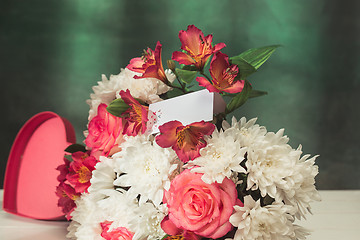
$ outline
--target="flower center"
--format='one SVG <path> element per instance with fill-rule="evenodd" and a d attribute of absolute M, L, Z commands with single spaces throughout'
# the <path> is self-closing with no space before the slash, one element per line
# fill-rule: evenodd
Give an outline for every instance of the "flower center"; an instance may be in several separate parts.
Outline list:
<path fill-rule="evenodd" d="M 141 106 L 135 105 L 133 105 L 133 106 L 135 113 L 134 117 L 137 122 L 141 122 L 142 120 L 142 111 Z"/>
<path fill-rule="evenodd" d="M 187 126 L 177 132 L 176 134 L 178 147 L 181 148 L 183 146 L 186 134 L 186 132 L 190 127 L 191 126 Z"/>
<path fill-rule="evenodd" d="M 222 154 L 221 154 L 216 151 L 215 150 L 212 154 L 212 156 L 214 159 L 218 159 L 221 158 Z"/>
<path fill-rule="evenodd" d="M 89 181 L 91 177 L 91 172 L 87 167 L 83 166 L 77 171 L 79 177 L 78 181 L 81 183 L 85 183 Z"/>
<path fill-rule="evenodd" d="M 233 66 L 233 65 L 229 67 L 224 70 L 223 71 L 223 79 L 225 80 L 224 83 L 229 83 L 227 84 L 232 85 L 234 81 L 234 80 L 238 73 L 238 69 L 234 67 Z"/>
<path fill-rule="evenodd" d="M 184 236 L 180 234 L 180 235 L 169 236 L 164 239 L 165 240 L 165 239 L 168 240 L 184 240 Z"/>
<path fill-rule="evenodd" d="M 262 222 L 258 224 L 259 230 L 262 231 L 266 231 L 267 229 L 267 227 L 265 223 Z"/>

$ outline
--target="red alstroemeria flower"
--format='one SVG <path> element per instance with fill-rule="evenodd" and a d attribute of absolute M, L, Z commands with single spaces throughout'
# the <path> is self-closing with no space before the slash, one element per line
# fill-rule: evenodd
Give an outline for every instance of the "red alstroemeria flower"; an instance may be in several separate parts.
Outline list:
<path fill-rule="evenodd" d="M 155 48 L 155 52 L 149 48 L 148 49 L 145 53 L 143 57 L 139 58 L 135 58 L 131 60 L 129 65 L 126 67 L 129 69 L 136 72 L 142 73 L 142 75 L 140 76 L 134 76 L 135 79 L 146 78 L 154 78 L 158 79 L 163 82 L 167 84 L 168 80 L 165 74 L 164 67 L 163 69 L 161 54 L 162 46 L 159 41 L 158 41 Z"/>
<path fill-rule="evenodd" d="M 207 79 L 203 77 L 197 77 L 196 80 L 200 86 L 207 88 L 211 92 L 220 92 L 236 93 L 241 92 L 244 86 L 244 80 L 235 80 L 239 72 L 238 65 L 230 65 L 228 59 L 228 55 L 218 52 L 214 57 L 211 62 L 210 67 L 210 72 L 212 79 L 212 83 Z"/>
<path fill-rule="evenodd" d="M 57 178 L 57 179 L 61 184 L 61 182 L 65 182 L 66 180 L 66 176 L 69 172 L 70 161 L 66 158 L 65 157 L 63 158 L 64 164 L 59 165 L 56 169 L 56 170 L 60 171 L 60 173 Z"/>
<path fill-rule="evenodd" d="M 62 181 L 56 189 L 56 195 L 59 197 L 58 202 L 58 206 L 62 208 L 62 212 L 66 215 L 67 220 L 70 220 L 71 218 L 70 214 L 75 208 L 76 207 L 75 200 L 80 197 L 80 193 L 76 193 L 75 189 L 69 185 L 64 183 Z"/>
<path fill-rule="evenodd" d="M 92 176 L 92 172 L 95 168 L 95 166 L 97 162 L 96 158 L 93 156 L 89 156 L 88 153 L 80 152 L 76 152 L 72 154 L 72 156 L 73 162 L 71 162 L 69 168 L 69 172 L 66 177 L 66 178 L 74 187 L 75 191 L 79 193 L 86 192 L 87 192 L 88 187 L 92 184 L 90 184 L 90 180 Z"/>
<path fill-rule="evenodd" d="M 125 111 L 122 115 L 122 116 L 126 121 L 123 131 L 123 135 L 124 134 L 131 136 L 136 136 L 140 131 L 143 135 L 144 134 L 147 128 L 148 114 L 148 107 L 142 105 L 136 100 L 132 97 L 129 90 L 126 90 L 126 92 L 122 90 L 119 94 L 124 101 L 124 102 L 130 106 L 130 108 Z"/>
<path fill-rule="evenodd" d="M 204 122 L 206 121 L 197 122 L 184 126 L 181 122 L 177 121 L 172 121 L 166 123 L 159 127 L 160 132 L 161 134 L 156 137 L 156 141 L 158 145 L 164 148 L 172 147 L 172 148 L 177 154 L 180 160 L 185 163 L 196 158 L 200 155 L 199 150 L 207 145 L 206 141 L 204 139 L 204 135 L 210 135 L 214 131 L 215 127 L 212 123 Z"/>
<path fill-rule="evenodd" d="M 134 58 L 130 60 L 130 64 L 128 64 L 126 68 L 135 72 L 142 73 L 142 74 L 145 73 L 146 69 L 152 65 L 156 64 L 155 63 L 155 58 L 154 51 L 150 48 L 146 49 L 148 50 L 144 50 L 143 56 L 141 57 Z"/>
<path fill-rule="evenodd" d="M 219 43 L 212 47 L 212 40 L 213 36 L 211 34 L 205 37 L 202 31 L 193 25 L 188 25 L 187 31 L 181 30 L 179 33 L 179 37 L 182 44 L 181 49 L 187 53 L 176 51 L 172 54 L 172 60 L 179 62 L 180 64 L 191 65 L 195 65 L 198 69 L 202 70 L 206 62 L 210 56 L 226 46 L 225 43 Z"/>

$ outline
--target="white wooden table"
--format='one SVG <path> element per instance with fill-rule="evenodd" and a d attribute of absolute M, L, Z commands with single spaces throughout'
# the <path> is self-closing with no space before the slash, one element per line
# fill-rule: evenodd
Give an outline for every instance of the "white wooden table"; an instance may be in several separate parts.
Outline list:
<path fill-rule="evenodd" d="M 308 237 L 308 240 L 360 240 L 360 190 L 354 191 L 320 191 L 322 198 L 322 202 L 316 202 L 312 204 L 312 208 L 314 215 L 308 215 L 307 219 L 297 223 L 312 230 L 312 235 Z M 68 224 L 67 222 L 43 221 L 29 219 L 16 216 L 7 213 L 2 210 L 0 212 L 0 240 L 64 240 L 67 232 L 66 228 Z M 2 199 L 3 191 L 0 190 L 1 207 L 2 205 Z"/>

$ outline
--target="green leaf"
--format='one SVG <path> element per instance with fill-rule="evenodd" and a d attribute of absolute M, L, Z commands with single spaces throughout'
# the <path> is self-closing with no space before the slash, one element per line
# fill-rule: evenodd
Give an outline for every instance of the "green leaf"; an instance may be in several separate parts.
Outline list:
<path fill-rule="evenodd" d="M 175 69 L 176 73 L 184 83 L 189 84 L 193 81 L 197 73 L 197 71 L 193 71 L 185 70 L 177 68 Z"/>
<path fill-rule="evenodd" d="M 171 235 L 166 234 L 161 240 L 163 240 L 170 236 Z"/>
<path fill-rule="evenodd" d="M 181 67 L 182 70 L 194 71 L 198 71 L 197 67 L 193 65 L 186 65 L 182 64 Z"/>
<path fill-rule="evenodd" d="M 256 90 L 252 89 L 250 93 L 249 98 L 259 97 L 265 95 L 269 94 L 268 93 L 264 91 Z"/>
<path fill-rule="evenodd" d="M 248 76 L 257 71 L 255 68 L 243 59 L 238 57 L 233 57 L 235 58 L 230 58 L 230 63 L 238 65 L 239 69 L 240 77 L 240 79 L 244 79 Z"/>
<path fill-rule="evenodd" d="M 272 54 L 280 45 L 272 45 L 270 46 L 266 46 L 258 48 L 253 48 L 246 51 L 237 56 L 230 58 L 233 59 L 242 59 L 244 60 L 251 65 L 256 69 L 258 69 Z"/>
<path fill-rule="evenodd" d="M 243 90 L 234 97 L 231 100 L 227 105 L 225 110 L 226 114 L 233 112 L 235 110 L 245 103 L 249 97 L 251 92 L 251 90 L 252 88 L 250 84 L 246 79 L 245 82 Z"/>
<path fill-rule="evenodd" d="M 72 156 L 70 155 L 66 155 L 65 153 L 64 158 L 66 158 L 69 162 L 73 162 Z"/>
<path fill-rule="evenodd" d="M 167 93 L 167 97 L 170 98 L 171 98 L 183 95 L 184 94 L 180 89 L 172 88 L 174 89 L 168 92 Z"/>
<path fill-rule="evenodd" d="M 109 104 L 107 108 L 106 108 L 109 113 L 115 116 L 120 117 L 121 117 L 121 114 L 127 110 L 130 106 L 124 102 L 125 101 L 120 98 L 114 100 Z"/>
<path fill-rule="evenodd" d="M 87 151 L 84 145 L 75 143 L 76 144 L 72 144 L 67 147 L 64 151 L 70 153 L 74 153 L 79 151 L 84 152 L 86 152 Z"/>

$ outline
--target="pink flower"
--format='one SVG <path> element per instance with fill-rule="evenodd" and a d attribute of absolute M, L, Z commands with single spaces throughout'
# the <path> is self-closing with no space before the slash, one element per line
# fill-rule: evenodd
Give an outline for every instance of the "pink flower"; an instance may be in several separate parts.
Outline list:
<path fill-rule="evenodd" d="M 55 169 L 61 172 L 60 173 L 57 178 L 57 179 L 59 182 L 63 182 L 66 181 L 66 176 L 69 172 L 70 161 L 64 157 L 63 160 L 64 162 L 65 163 L 60 165 Z"/>
<path fill-rule="evenodd" d="M 126 228 L 124 227 L 120 227 L 116 228 L 111 231 L 109 231 L 109 230 L 111 223 L 112 222 L 106 221 L 101 223 L 100 224 L 102 229 L 101 236 L 102 237 L 107 240 L 130 240 L 133 238 L 134 234 L 134 233 L 130 231 Z"/>
<path fill-rule="evenodd" d="M 210 56 L 226 46 L 223 42 L 212 46 L 212 35 L 204 36 L 203 32 L 193 25 L 189 25 L 186 31 L 181 30 L 179 33 L 179 37 L 182 44 L 181 49 L 186 52 L 175 51 L 172 56 L 172 60 L 177 61 L 181 64 L 190 65 L 195 65 L 198 69 L 202 70 L 206 62 Z"/>
<path fill-rule="evenodd" d="M 74 188 L 67 184 L 63 182 L 62 181 L 56 189 L 56 195 L 59 197 L 58 202 L 58 206 L 61 207 L 63 212 L 66 216 L 67 220 L 71 219 L 70 213 L 74 210 L 76 206 L 75 201 L 80 195 L 80 193 L 77 193 Z"/>
<path fill-rule="evenodd" d="M 87 192 L 87 190 L 90 185 L 90 180 L 92 176 L 92 172 L 95 168 L 95 166 L 97 162 L 96 158 L 93 156 L 89 156 L 88 153 L 80 152 L 76 152 L 72 154 L 72 156 L 73 162 L 71 162 L 69 168 L 69 172 L 66 177 L 69 182 L 74 186 L 75 191 L 79 193 L 86 192 Z"/>
<path fill-rule="evenodd" d="M 236 93 L 241 92 L 244 86 L 244 80 L 235 80 L 239 72 L 238 65 L 230 65 L 228 61 L 228 56 L 218 51 L 211 62 L 210 67 L 210 73 L 212 77 L 212 83 L 207 79 L 203 77 L 197 77 L 196 80 L 200 86 L 207 88 L 211 92 L 221 92 Z"/>
<path fill-rule="evenodd" d="M 204 135 L 210 135 L 214 130 L 216 126 L 211 123 L 202 121 L 183 126 L 181 122 L 177 121 L 171 121 L 166 123 L 159 127 L 160 133 L 161 134 L 156 137 L 156 141 L 158 145 L 164 148 L 171 147 L 177 154 L 180 160 L 185 163 L 196 158 L 200 155 L 199 150 L 207 145 L 206 141 L 204 139 Z"/>
<path fill-rule="evenodd" d="M 92 148 L 92 155 L 96 155 L 95 152 L 100 151 L 106 156 L 110 156 L 115 153 L 121 150 L 119 146 L 123 139 L 122 130 L 123 132 L 123 126 L 122 119 L 111 114 L 106 111 L 107 104 L 100 104 L 98 107 L 98 114 L 89 122 L 88 129 L 89 132 L 87 138 L 85 139 L 85 143 L 87 147 Z"/>
<path fill-rule="evenodd" d="M 159 41 L 158 41 L 155 48 L 155 51 L 151 50 L 149 47 L 147 51 L 146 50 L 143 57 L 139 58 L 133 58 L 130 62 L 130 64 L 126 67 L 129 69 L 136 72 L 142 73 L 142 75 L 140 76 L 134 76 L 135 79 L 146 78 L 154 78 L 158 79 L 163 82 L 166 83 L 168 82 L 162 63 L 161 53 L 162 49 L 162 46 Z"/>
<path fill-rule="evenodd" d="M 155 57 L 154 52 L 152 49 L 148 48 L 145 52 L 145 49 L 142 57 L 140 57 L 134 58 L 130 60 L 130 64 L 128 64 L 126 68 L 127 68 L 132 71 L 140 73 L 145 73 L 146 69 L 152 65 L 156 64 L 155 63 Z"/>
<path fill-rule="evenodd" d="M 181 230 L 190 231 L 200 236 L 214 239 L 222 237 L 232 229 L 229 219 L 233 211 L 233 207 L 236 203 L 237 199 L 237 192 L 234 183 L 226 177 L 221 184 L 217 183 L 207 184 L 201 180 L 202 174 L 198 173 L 194 173 L 187 169 L 173 179 L 169 191 L 165 191 L 164 196 L 164 203 L 167 203 L 169 213 L 168 218 L 163 219 L 162 226 L 163 230 L 170 235 L 176 232 L 176 228 Z"/>
<path fill-rule="evenodd" d="M 124 102 L 130 106 L 123 114 L 122 112 L 122 117 L 126 120 L 123 131 L 123 135 L 124 134 L 131 136 L 136 136 L 140 131 L 143 135 L 144 134 L 147 128 L 148 114 L 148 107 L 142 105 L 136 100 L 132 97 L 129 90 L 127 88 L 126 92 L 122 90 L 119 93 Z"/>

